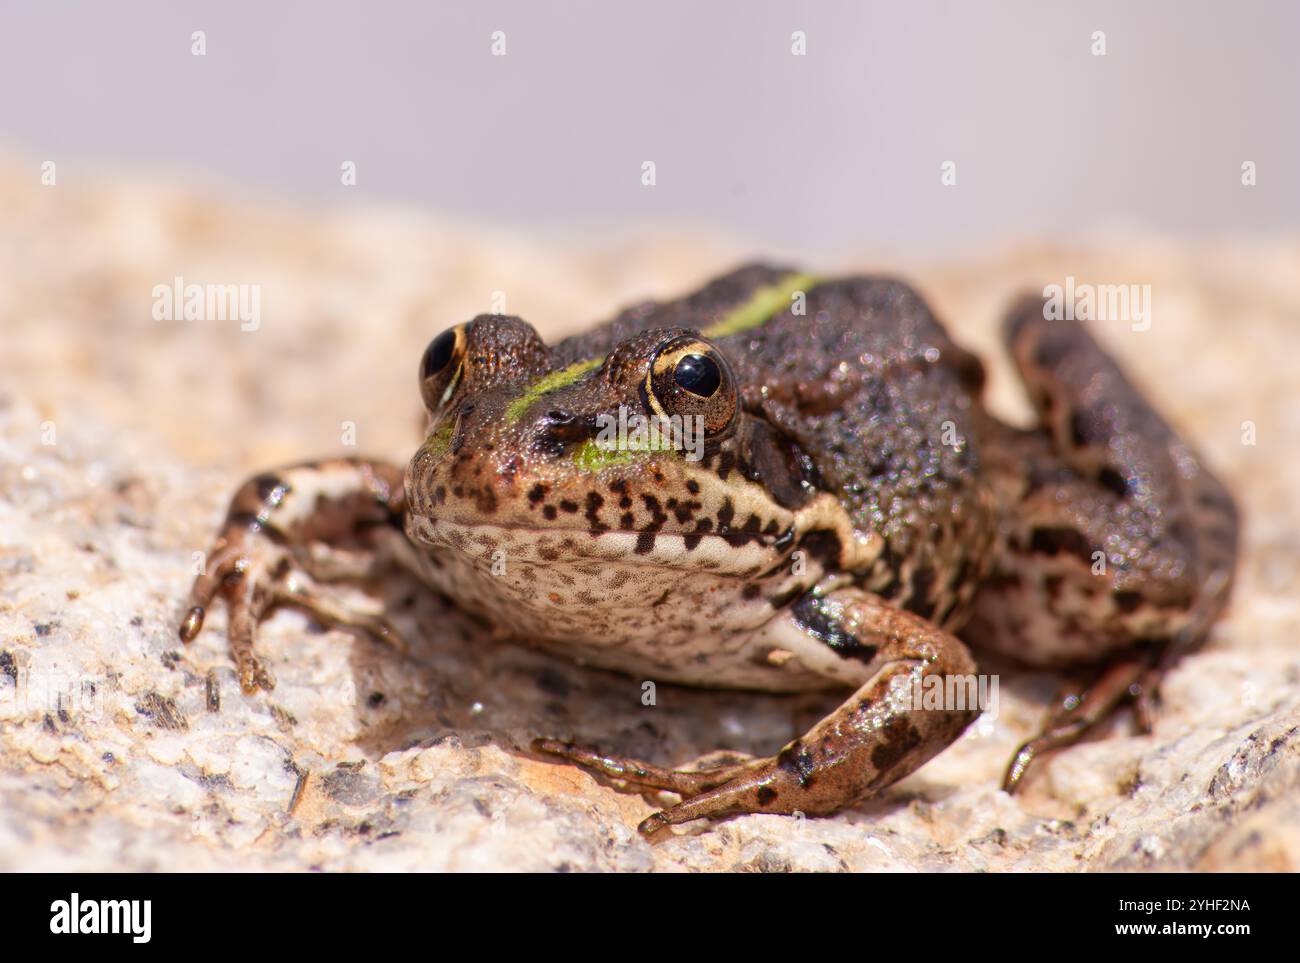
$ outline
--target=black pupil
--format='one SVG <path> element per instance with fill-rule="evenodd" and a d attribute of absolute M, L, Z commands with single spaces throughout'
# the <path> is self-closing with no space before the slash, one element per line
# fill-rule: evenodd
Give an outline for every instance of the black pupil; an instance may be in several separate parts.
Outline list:
<path fill-rule="evenodd" d="M 428 346 L 423 358 L 421 370 L 421 378 L 425 380 L 442 371 L 450 361 L 455 341 L 454 330 L 448 330 L 437 336 Z"/>
<path fill-rule="evenodd" d="M 674 376 L 676 384 L 683 389 L 704 398 L 711 397 L 719 387 L 721 380 L 721 372 L 716 362 L 704 355 L 692 354 L 683 357 L 676 366 Z"/>

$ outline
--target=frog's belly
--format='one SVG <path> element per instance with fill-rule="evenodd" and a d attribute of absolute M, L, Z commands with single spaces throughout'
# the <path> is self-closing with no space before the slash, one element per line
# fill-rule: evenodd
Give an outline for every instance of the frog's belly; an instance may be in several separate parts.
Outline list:
<path fill-rule="evenodd" d="M 802 691 L 852 685 L 856 680 L 825 673 L 827 649 L 808 634 L 785 629 L 786 615 L 775 610 L 764 597 L 744 590 L 753 583 L 737 574 L 751 567 L 744 548 L 728 547 L 712 572 L 709 557 L 695 559 L 693 568 L 672 568 L 661 560 L 629 561 L 619 545 L 611 542 L 603 559 L 597 545 L 589 557 L 545 559 L 525 534 L 479 527 L 458 544 L 425 544 L 413 546 L 418 575 L 458 605 L 508 630 L 519 641 L 545 648 L 571 660 L 621 672 L 650 681 L 772 691 Z M 755 547 L 753 566 L 767 560 Z"/>

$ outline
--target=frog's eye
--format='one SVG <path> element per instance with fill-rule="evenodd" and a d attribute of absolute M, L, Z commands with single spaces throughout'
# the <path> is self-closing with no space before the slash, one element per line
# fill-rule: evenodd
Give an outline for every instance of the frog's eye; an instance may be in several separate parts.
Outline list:
<path fill-rule="evenodd" d="M 427 408 L 432 412 L 437 411 L 453 394 L 461 376 L 465 344 L 464 326 L 460 325 L 440 333 L 430 342 L 423 355 L 420 367 L 420 378 L 422 395 Z"/>
<path fill-rule="evenodd" d="M 427 379 L 441 372 L 450 362 L 456 342 L 455 330 L 449 330 L 443 332 L 432 340 L 424 354 L 421 366 L 421 379 Z"/>
<path fill-rule="evenodd" d="M 716 393 L 721 383 L 721 369 L 715 361 L 706 355 L 696 354 L 688 354 L 678 362 L 674 371 L 674 382 L 680 388 L 699 397 L 707 399 Z"/>
<path fill-rule="evenodd" d="M 725 430 L 731 423 L 737 406 L 734 382 L 727 363 L 715 347 L 695 336 L 688 335 L 672 339 L 660 346 L 650 367 L 646 382 L 646 395 L 652 410 L 663 416 L 701 416 L 708 434 L 715 435 Z"/>

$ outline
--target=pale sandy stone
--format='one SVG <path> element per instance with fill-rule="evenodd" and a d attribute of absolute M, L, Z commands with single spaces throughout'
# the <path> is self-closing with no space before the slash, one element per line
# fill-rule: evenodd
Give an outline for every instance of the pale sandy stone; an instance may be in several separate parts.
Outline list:
<path fill-rule="evenodd" d="M 272 695 L 244 698 L 227 663 L 221 612 L 190 648 L 174 636 L 194 552 L 204 551 L 231 491 L 247 474 L 284 461 L 342 451 L 340 423 L 355 422 L 361 450 L 404 460 L 419 431 L 414 369 L 427 340 L 444 326 L 490 308 L 494 290 L 550 338 L 575 331 L 632 300 L 673 295 L 736 263 L 742 244 L 680 232 L 586 243 L 479 230 L 389 208 L 312 212 L 207 198 L 178 185 L 135 181 L 39 190 L 0 164 L 0 617 L 0 646 L 18 679 L 0 671 L 0 869 L 121 869 L 778 871 L 1300 869 L 1300 482 L 1300 420 L 1293 361 L 1300 346 L 1300 238 L 1188 243 L 1161 237 L 1111 236 L 990 250 L 938 265 L 863 252 L 812 268 L 900 272 L 916 283 L 959 339 L 990 361 L 990 403 L 1010 419 L 1027 412 L 996 335 L 1000 311 L 1017 291 L 1064 279 L 1151 283 L 1156 314 L 1147 333 L 1114 323 L 1097 331 L 1172 421 L 1194 438 L 1241 499 L 1246 528 L 1238 590 L 1227 620 L 1170 677 L 1154 735 L 1133 736 L 1127 716 L 1109 726 L 1109 738 L 1055 755 L 1014 800 L 996 788 L 1011 750 L 1038 725 L 1058 678 L 1000 663 L 1001 711 L 884 796 L 826 820 L 754 815 L 712 826 L 694 825 L 651 847 L 634 830 L 653 805 L 580 771 L 535 760 L 521 750 L 534 735 L 569 736 L 664 763 L 687 762 L 719 748 L 758 754 L 777 748 L 834 701 L 660 688 L 657 707 L 641 706 L 639 683 L 494 642 L 432 598 L 402 605 L 413 585 L 394 581 L 381 600 L 416 644 L 408 657 L 283 612 L 264 625 L 260 647 L 281 683 Z M 256 333 L 222 322 L 154 321 L 151 290 L 179 274 L 198 282 L 261 283 L 264 315 Z M 220 711 L 207 710 L 208 672 L 220 691 Z M 1243 445 L 1243 422 L 1253 422 L 1258 443 Z"/>

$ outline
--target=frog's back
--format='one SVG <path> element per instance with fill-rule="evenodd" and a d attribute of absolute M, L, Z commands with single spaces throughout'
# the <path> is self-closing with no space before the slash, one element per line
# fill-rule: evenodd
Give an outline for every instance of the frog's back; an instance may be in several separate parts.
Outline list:
<path fill-rule="evenodd" d="M 885 549 L 870 570 L 860 574 L 862 584 L 894 603 L 946 625 L 962 618 L 958 604 L 971 596 L 993 538 L 993 499 L 984 489 L 972 421 L 977 415 L 984 371 L 978 359 L 954 343 L 921 299 L 907 284 L 892 278 L 857 277 L 810 287 L 804 315 L 787 308 L 757 329 L 729 336 L 721 344 L 741 371 L 740 380 L 764 386 L 752 399 L 768 422 L 794 441 L 817 466 L 820 487 L 836 495 L 858 531 L 884 536 Z"/>
<path fill-rule="evenodd" d="M 682 300 L 636 305 L 589 334 L 569 339 L 556 348 L 562 361 L 570 362 L 604 353 L 647 329 L 682 328 L 696 331 L 716 342 L 735 369 L 743 406 L 793 441 L 792 456 L 806 462 L 818 488 L 836 495 L 856 531 L 884 536 L 885 549 L 867 571 L 850 573 L 875 592 L 924 616 L 948 623 L 958 615 L 959 596 L 969 598 L 992 539 L 992 500 L 982 488 L 972 423 L 984 377 L 980 360 L 954 343 L 918 294 L 904 282 L 888 277 L 856 277 L 826 281 L 778 267 L 750 264 L 720 278 Z"/>

